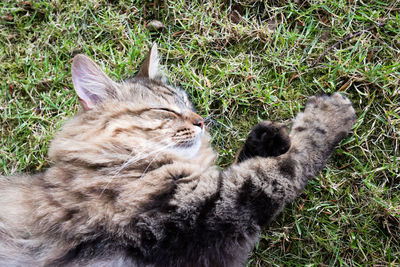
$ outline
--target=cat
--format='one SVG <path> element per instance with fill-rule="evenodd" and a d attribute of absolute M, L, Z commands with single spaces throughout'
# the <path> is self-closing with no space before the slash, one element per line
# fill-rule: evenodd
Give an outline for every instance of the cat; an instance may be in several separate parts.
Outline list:
<path fill-rule="evenodd" d="M 303 113 L 296 115 L 290 132 L 281 124 L 264 121 L 255 126 L 249 135 L 234 164 L 222 171 L 215 164 L 216 155 L 210 145 L 210 137 L 205 127 L 203 118 L 196 113 L 186 94 L 182 89 L 170 85 L 159 66 L 158 49 L 154 45 L 134 78 L 118 83 L 112 80 L 87 56 L 77 54 L 72 61 L 72 83 L 84 109 L 64 125 L 51 142 L 48 155 L 54 164 L 43 173 L 0 177 L 0 266 L 243 266 L 263 227 L 267 226 L 282 210 L 286 204 L 292 202 L 301 192 L 309 180 L 323 168 L 334 148 L 348 133 L 355 121 L 355 112 L 350 101 L 340 94 L 314 96 L 309 99 Z"/>

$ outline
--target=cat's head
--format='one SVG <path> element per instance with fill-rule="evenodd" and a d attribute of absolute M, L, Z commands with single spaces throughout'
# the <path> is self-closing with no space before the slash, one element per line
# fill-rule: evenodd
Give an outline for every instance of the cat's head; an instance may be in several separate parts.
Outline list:
<path fill-rule="evenodd" d="M 76 161 L 92 162 L 98 164 L 109 164 L 119 156 L 123 162 L 128 155 L 147 155 L 162 151 L 188 158 L 196 156 L 201 148 L 203 142 L 207 142 L 204 137 L 204 122 L 202 117 L 195 113 L 192 105 L 184 91 L 168 84 L 166 78 L 160 69 L 157 46 L 153 45 L 147 57 L 144 61 L 137 75 L 133 78 L 118 83 L 109 78 L 89 57 L 82 55 L 75 55 L 72 66 L 72 77 L 74 88 L 83 107 L 83 112 L 67 123 L 53 141 L 50 150 L 50 157 L 55 160 Z"/>

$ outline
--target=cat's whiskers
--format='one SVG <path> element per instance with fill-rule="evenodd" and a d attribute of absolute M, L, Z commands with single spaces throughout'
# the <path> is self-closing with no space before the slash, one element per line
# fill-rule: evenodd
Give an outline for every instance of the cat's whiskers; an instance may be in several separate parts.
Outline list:
<path fill-rule="evenodd" d="M 150 166 L 156 158 L 162 151 L 159 151 L 152 159 L 147 166 L 140 177 L 141 178 L 143 178 L 147 171 Z M 176 143 L 172 143 L 172 145 L 176 145 Z M 165 149 L 169 148 L 169 146 L 165 148 Z"/>
<path fill-rule="evenodd" d="M 204 121 L 207 127 L 209 127 L 211 125 L 215 125 L 217 127 L 221 126 L 229 130 L 233 130 L 234 128 L 223 123 L 217 120 L 213 119 L 213 117 L 217 117 L 216 116 L 212 114 L 204 118 Z"/>
<path fill-rule="evenodd" d="M 215 123 L 215 120 L 211 117 L 213 117 L 213 115 L 209 115 L 211 116 L 204 117 L 204 122 L 207 126 Z"/>
<path fill-rule="evenodd" d="M 133 164 L 142 159 L 142 155 L 139 154 L 133 157 L 131 157 L 134 153 L 136 150 L 134 149 L 138 147 L 133 147 L 128 157 L 115 172 L 114 175 L 116 175 L 120 173 L 120 171 L 121 171 L 130 165 Z M 145 141 L 159 141 L 158 139 L 166 138 L 163 136 L 156 136 L 152 138 L 151 138 Z M 159 144 L 153 143 L 152 145 L 156 147 L 160 145 Z M 146 144 L 147 149 L 149 145 L 150 144 Z M 143 156 L 146 157 L 147 157 L 147 155 Z M 137 160 L 135 159 L 138 158 Z"/>
<path fill-rule="evenodd" d="M 122 164 L 120 168 L 112 175 L 110 179 L 100 193 L 98 198 L 100 198 L 104 192 L 108 187 L 117 175 L 128 166 L 128 165 L 133 164 L 143 159 L 153 155 L 156 154 L 152 159 L 146 168 L 145 173 L 149 167 L 154 160 L 158 155 L 159 154 L 165 150 L 177 144 L 173 143 L 172 143 L 146 154 L 140 154 L 134 157 Z M 141 174 L 143 175 L 139 178 L 142 178 L 144 174 Z"/>
<path fill-rule="evenodd" d="M 139 154 L 133 157 L 120 166 L 122 167 L 117 170 L 116 175 L 118 174 L 124 169 L 131 165 L 136 163 L 141 160 L 146 158 L 169 147 L 175 145 L 173 144 L 169 144 L 167 145 L 152 151 L 149 153 Z M 154 146 L 154 147 L 159 146 L 159 144 L 155 145 Z M 151 147 L 150 148 L 151 150 Z"/>

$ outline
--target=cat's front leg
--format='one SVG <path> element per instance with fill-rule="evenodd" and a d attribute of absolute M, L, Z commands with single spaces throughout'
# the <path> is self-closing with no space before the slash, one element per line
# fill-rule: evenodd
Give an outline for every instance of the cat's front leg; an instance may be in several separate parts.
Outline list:
<path fill-rule="evenodd" d="M 337 93 L 330 96 L 324 95 L 311 97 L 307 102 L 306 107 L 303 113 L 298 114 L 293 124 L 290 134 L 290 138 L 292 143 L 289 152 L 290 158 L 295 161 L 298 165 L 303 177 L 308 178 L 317 174 L 320 169 L 323 168 L 334 148 L 348 134 L 356 119 L 356 114 L 349 99 Z"/>
<path fill-rule="evenodd" d="M 355 121 L 355 112 L 349 100 L 338 93 L 331 96 L 319 96 L 311 97 L 307 104 L 304 112 L 297 115 L 294 121 L 290 135 L 290 149 L 285 153 L 276 157 L 256 157 L 250 158 L 238 164 L 233 165 L 223 173 L 223 198 L 227 200 L 221 202 L 221 210 L 228 210 L 232 199 L 238 199 L 240 204 L 235 210 L 239 211 L 249 209 L 254 220 L 260 225 L 264 225 L 270 222 L 282 209 L 288 203 L 294 200 L 302 191 L 310 178 L 314 177 L 325 165 L 335 146 L 347 135 Z"/>

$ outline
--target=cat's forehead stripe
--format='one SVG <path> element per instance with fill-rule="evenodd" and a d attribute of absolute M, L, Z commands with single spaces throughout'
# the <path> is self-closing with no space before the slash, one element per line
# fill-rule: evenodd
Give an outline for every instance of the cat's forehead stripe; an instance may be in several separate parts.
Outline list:
<path fill-rule="evenodd" d="M 139 91 L 143 99 L 146 99 L 146 102 L 152 102 L 151 96 L 157 98 L 152 100 L 155 102 L 160 102 L 157 104 L 163 104 L 168 106 L 172 105 L 179 109 L 180 113 L 184 113 L 187 111 L 192 109 L 190 105 L 185 92 L 180 89 L 171 87 L 170 86 L 158 83 L 149 83 L 141 81 L 141 82 L 130 85 L 135 88 L 131 89 L 135 92 Z"/>
<path fill-rule="evenodd" d="M 152 109 L 148 108 L 144 108 L 135 110 L 133 110 L 129 108 L 125 108 L 125 109 L 117 111 L 117 112 L 111 114 L 110 117 L 112 119 L 116 119 L 124 115 L 136 116 L 140 116 L 143 113 Z"/>

